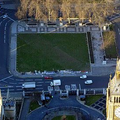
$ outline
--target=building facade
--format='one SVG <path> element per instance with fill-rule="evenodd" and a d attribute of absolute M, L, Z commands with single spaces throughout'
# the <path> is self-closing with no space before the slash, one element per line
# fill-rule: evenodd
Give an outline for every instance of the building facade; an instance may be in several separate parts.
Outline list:
<path fill-rule="evenodd" d="M 106 106 L 106 114 L 107 120 L 120 120 L 120 59 L 117 59 L 116 69 L 114 77 L 112 78 L 111 74 L 110 77 L 107 90 Z"/>

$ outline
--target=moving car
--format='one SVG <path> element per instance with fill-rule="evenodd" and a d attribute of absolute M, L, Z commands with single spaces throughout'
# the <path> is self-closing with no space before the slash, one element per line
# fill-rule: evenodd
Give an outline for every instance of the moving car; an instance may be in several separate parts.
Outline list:
<path fill-rule="evenodd" d="M 51 80 L 54 79 L 50 76 L 45 76 L 44 79 L 48 79 Z"/>
<path fill-rule="evenodd" d="M 87 78 L 87 75 L 81 75 L 80 78 L 83 79 Z"/>
<path fill-rule="evenodd" d="M 91 80 L 86 80 L 85 83 L 87 85 L 92 84 L 94 82 Z"/>

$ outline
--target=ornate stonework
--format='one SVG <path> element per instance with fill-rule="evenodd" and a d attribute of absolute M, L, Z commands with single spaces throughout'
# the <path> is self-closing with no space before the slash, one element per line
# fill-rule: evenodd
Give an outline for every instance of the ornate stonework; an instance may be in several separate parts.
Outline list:
<path fill-rule="evenodd" d="M 112 78 L 111 74 L 110 77 L 107 90 L 106 106 L 106 112 L 107 120 L 120 120 L 120 59 L 117 59 L 116 69 L 114 77 Z"/>

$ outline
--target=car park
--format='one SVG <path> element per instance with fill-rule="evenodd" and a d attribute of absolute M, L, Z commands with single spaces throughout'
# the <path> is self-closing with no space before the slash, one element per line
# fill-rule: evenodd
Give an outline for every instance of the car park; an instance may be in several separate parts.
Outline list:
<path fill-rule="evenodd" d="M 85 83 L 87 85 L 92 84 L 94 82 L 91 80 L 86 80 Z"/>
<path fill-rule="evenodd" d="M 80 78 L 83 79 L 87 78 L 87 75 L 81 75 Z"/>
<path fill-rule="evenodd" d="M 54 79 L 50 76 L 45 76 L 44 79 L 48 79 L 51 80 Z"/>

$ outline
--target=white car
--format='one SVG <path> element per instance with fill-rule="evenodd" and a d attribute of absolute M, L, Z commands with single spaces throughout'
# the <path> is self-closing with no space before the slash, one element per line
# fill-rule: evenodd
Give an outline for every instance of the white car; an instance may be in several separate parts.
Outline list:
<path fill-rule="evenodd" d="M 87 75 L 81 75 L 80 78 L 83 79 L 87 78 Z"/>
<path fill-rule="evenodd" d="M 91 80 L 86 80 L 85 83 L 87 85 L 92 84 L 94 82 Z"/>

